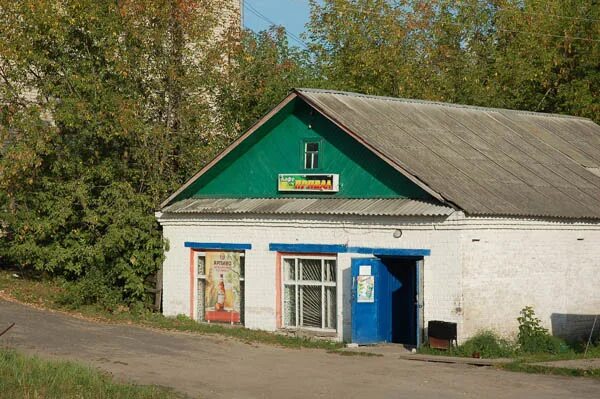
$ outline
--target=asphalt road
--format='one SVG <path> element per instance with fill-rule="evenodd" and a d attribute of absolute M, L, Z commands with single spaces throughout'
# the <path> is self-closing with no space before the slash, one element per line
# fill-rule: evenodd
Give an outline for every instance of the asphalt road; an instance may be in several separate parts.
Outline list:
<path fill-rule="evenodd" d="M 403 398 L 600 398 L 600 382 L 594 379 L 523 374 L 473 366 L 427 363 L 401 359 L 392 355 L 381 357 L 342 356 L 318 350 L 298 350 L 259 345 L 252 345 L 228 338 L 156 331 L 132 326 L 97 323 L 0 300 L 0 328 L 16 321 L 16 326 L 0 338 L 0 347 L 12 347 L 27 353 L 76 360 L 110 372 L 119 379 L 130 380 L 138 383 L 170 386 L 193 397 L 210 398 Z"/>

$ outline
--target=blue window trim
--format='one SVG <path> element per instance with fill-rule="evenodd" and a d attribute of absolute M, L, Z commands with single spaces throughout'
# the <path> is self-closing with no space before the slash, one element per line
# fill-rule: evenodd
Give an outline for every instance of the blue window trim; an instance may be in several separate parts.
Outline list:
<path fill-rule="evenodd" d="M 209 243 L 189 242 L 185 242 L 184 247 L 188 248 L 205 249 L 228 250 L 237 250 L 239 251 L 244 250 L 248 250 L 252 249 L 252 245 L 245 243 Z"/>
<path fill-rule="evenodd" d="M 408 249 L 386 248 L 356 247 L 352 247 L 342 244 L 298 244 L 272 243 L 268 245 L 270 251 L 301 253 L 344 253 L 371 254 L 377 256 L 394 256 L 419 257 L 430 256 L 432 250 L 426 249 Z"/>
<path fill-rule="evenodd" d="M 296 244 L 274 243 L 269 243 L 269 251 L 287 252 L 306 253 L 333 253 L 346 252 L 347 247 L 344 245 L 312 244 Z"/>

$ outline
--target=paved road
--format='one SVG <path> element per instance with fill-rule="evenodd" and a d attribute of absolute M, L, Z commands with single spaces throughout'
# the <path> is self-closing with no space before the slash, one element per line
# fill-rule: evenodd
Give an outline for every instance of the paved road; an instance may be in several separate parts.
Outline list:
<path fill-rule="evenodd" d="M 297 350 L 258 345 L 251 345 L 227 338 L 155 331 L 137 327 L 96 323 L 0 300 L 0 327 L 14 321 L 17 325 L 0 340 L 0 346 L 10 346 L 29 353 L 78 360 L 113 373 L 117 378 L 130 379 L 140 383 L 170 386 L 193 397 L 210 398 L 401 398 L 599 398 L 600 382 L 592 379 L 534 375 L 508 372 L 472 366 L 433 364 L 400 359 L 395 356 L 373 357 L 347 357 L 316 350 Z"/>

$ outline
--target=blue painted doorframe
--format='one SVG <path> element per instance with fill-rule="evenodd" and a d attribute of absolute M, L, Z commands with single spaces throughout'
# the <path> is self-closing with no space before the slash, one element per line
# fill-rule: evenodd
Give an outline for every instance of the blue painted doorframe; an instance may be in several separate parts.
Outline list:
<path fill-rule="evenodd" d="M 420 346 L 422 338 L 423 302 L 422 293 L 423 281 L 422 277 L 423 269 L 423 263 L 422 259 L 399 257 L 385 257 L 381 258 L 353 258 L 351 262 L 352 288 L 351 316 L 352 320 L 352 342 L 359 344 L 371 344 L 381 342 L 396 342 L 413 345 Z M 361 266 L 367 266 L 375 280 L 374 287 L 374 302 L 358 302 L 357 289 L 357 278 L 360 274 Z"/>

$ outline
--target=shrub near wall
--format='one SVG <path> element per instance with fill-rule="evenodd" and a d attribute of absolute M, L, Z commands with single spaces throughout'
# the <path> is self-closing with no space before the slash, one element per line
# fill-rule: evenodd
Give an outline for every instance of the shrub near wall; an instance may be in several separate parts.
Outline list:
<path fill-rule="evenodd" d="M 529 354 L 540 353 L 545 353 L 556 354 L 567 349 L 566 344 L 560 339 L 549 334 L 548 329 L 541 326 L 541 320 L 535 316 L 535 312 L 532 307 L 527 306 L 521 310 L 520 315 L 517 319 L 519 323 L 519 329 L 517 341 L 520 352 Z"/>

